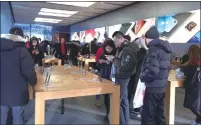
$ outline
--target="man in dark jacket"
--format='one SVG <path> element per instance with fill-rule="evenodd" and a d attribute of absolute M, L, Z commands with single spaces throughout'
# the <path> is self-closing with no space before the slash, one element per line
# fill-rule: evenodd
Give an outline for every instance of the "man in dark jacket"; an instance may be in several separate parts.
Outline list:
<path fill-rule="evenodd" d="M 68 54 L 69 56 L 70 51 L 67 46 L 64 38 L 61 38 L 59 43 L 56 43 L 54 46 L 56 52 L 55 53 L 55 57 L 61 59 L 61 64 L 64 65 L 67 60 Z"/>
<path fill-rule="evenodd" d="M 142 117 L 141 122 L 142 125 L 165 125 L 164 106 L 164 104 L 165 92 L 168 81 L 168 76 L 170 68 L 170 63 L 172 50 L 171 45 L 167 42 L 169 41 L 164 41 L 159 39 L 159 34 L 157 29 L 154 25 L 154 27 L 152 27 L 146 32 L 145 37 L 145 41 L 147 45 L 148 49 L 149 48 L 145 56 L 145 58 L 142 67 L 140 77 L 141 81 L 145 83 L 146 87 L 146 91 L 145 92 Z"/>
<path fill-rule="evenodd" d="M 131 104 L 130 117 L 135 119 L 136 118 L 140 118 L 141 116 L 141 112 L 139 112 L 143 109 L 141 107 L 137 108 L 134 108 L 133 105 L 133 100 L 135 96 L 136 91 L 138 84 L 139 79 L 141 71 L 142 64 L 145 56 L 146 54 L 147 49 L 148 49 L 145 43 L 145 40 L 141 37 L 142 38 L 137 38 L 133 41 L 136 42 L 138 44 L 140 49 L 139 50 L 137 54 L 137 58 L 138 62 L 136 68 L 137 66 L 136 71 L 136 73 L 130 77 L 130 83 L 129 81 L 130 87 L 128 84 L 128 90 L 131 89 L 130 92 L 130 98 L 129 96 L 127 97 L 131 99 L 128 101 L 130 101 L 129 104 Z M 134 96 L 131 96 L 132 95 Z"/>
<path fill-rule="evenodd" d="M 23 31 L 19 28 L 15 28 L 10 29 L 10 34 L 7 34 L 1 35 L 1 45 L 0 49 L 1 53 L 1 100 L 0 104 L 1 106 L 1 124 L 6 124 L 6 120 L 8 116 L 8 112 L 11 108 L 12 110 L 13 120 L 13 124 L 19 125 L 24 123 L 23 118 L 24 109 L 27 104 L 28 104 L 29 100 L 28 83 L 32 85 L 32 86 L 36 85 L 37 81 L 36 75 L 34 67 L 35 65 L 33 60 L 30 54 L 26 48 L 25 47 L 25 42 L 23 38 Z"/>
<path fill-rule="evenodd" d="M 135 73 L 137 61 L 137 51 L 139 50 L 139 46 L 138 45 L 134 43 L 130 43 L 123 37 L 123 33 L 119 32 L 121 31 L 115 31 L 113 35 L 113 39 L 114 39 L 117 50 L 115 57 L 113 56 L 107 56 L 107 59 L 113 61 L 114 67 L 116 68 L 115 79 L 115 83 L 120 85 L 120 108 L 120 123 L 121 125 L 125 125 L 128 124 L 129 116 L 129 108 L 128 95 L 128 91 L 127 87 L 131 76 Z"/>

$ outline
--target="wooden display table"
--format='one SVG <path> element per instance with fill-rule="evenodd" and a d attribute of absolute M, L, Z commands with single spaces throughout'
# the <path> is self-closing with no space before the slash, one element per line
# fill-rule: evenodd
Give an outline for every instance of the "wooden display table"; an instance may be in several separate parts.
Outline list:
<path fill-rule="evenodd" d="M 57 65 L 61 65 L 61 60 L 57 58 L 45 58 L 42 60 L 43 66 L 45 63 L 49 63 L 53 64 L 57 63 Z"/>
<path fill-rule="evenodd" d="M 168 85 L 166 91 L 165 104 L 165 108 L 166 124 L 168 125 L 172 125 L 174 124 L 175 116 L 175 100 L 176 88 L 181 87 L 183 87 L 184 81 L 184 79 L 177 79 L 176 76 L 176 72 L 173 70 L 171 70 L 169 74 L 168 83 Z"/>
<path fill-rule="evenodd" d="M 84 62 L 85 64 L 85 68 L 88 72 L 89 70 L 89 63 L 95 63 L 96 62 L 95 57 L 93 58 L 87 58 L 81 57 L 77 57 L 77 60 L 80 62 Z"/>
<path fill-rule="evenodd" d="M 111 102 L 110 111 L 111 117 L 110 124 L 119 124 L 120 102 L 120 88 L 118 85 L 114 85 L 109 81 L 104 79 L 103 78 L 101 83 L 96 80 L 97 76 L 91 73 L 83 74 L 80 73 L 78 67 L 66 68 L 62 66 L 53 66 L 52 72 L 51 73 L 50 82 L 48 86 L 47 87 L 44 83 L 44 79 L 40 73 L 40 69 L 39 68 L 36 70 L 38 79 L 38 83 L 35 87 L 35 124 L 45 124 L 45 100 L 59 99 L 66 98 L 76 97 L 87 96 L 103 94 L 111 94 Z"/>

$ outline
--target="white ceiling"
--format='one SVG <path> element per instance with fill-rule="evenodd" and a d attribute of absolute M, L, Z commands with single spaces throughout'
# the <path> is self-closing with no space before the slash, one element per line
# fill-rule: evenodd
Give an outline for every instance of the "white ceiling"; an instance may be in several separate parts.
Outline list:
<path fill-rule="evenodd" d="M 108 12 L 125 6 L 133 3 L 135 3 L 131 1 L 129 2 L 118 2 L 113 1 L 115 2 L 97 2 L 94 4 L 86 8 L 84 7 L 80 7 L 64 5 L 55 4 L 51 3 L 41 2 L 11 2 L 12 7 L 14 16 L 16 23 L 35 23 L 34 21 L 35 17 L 52 18 L 56 19 L 60 19 L 64 20 L 57 24 L 54 24 L 55 25 L 67 25 L 74 24 L 81 21 L 97 16 Z M 72 11 L 78 11 L 78 13 L 67 18 L 66 17 L 62 17 L 44 16 L 40 15 L 40 17 L 38 14 L 41 8 L 45 8 L 56 9 Z M 46 23 L 42 23 L 40 24 L 52 25 L 54 25 L 52 24 Z"/>

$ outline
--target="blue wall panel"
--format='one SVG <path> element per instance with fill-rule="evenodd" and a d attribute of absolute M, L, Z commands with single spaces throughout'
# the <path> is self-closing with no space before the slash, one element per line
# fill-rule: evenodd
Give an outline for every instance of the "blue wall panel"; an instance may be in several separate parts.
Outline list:
<path fill-rule="evenodd" d="M 11 27 L 13 26 L 14 22 L 11 12 L 11 8 L 10 7 L 9 2 L 0 2 L 1 4 L 1 34 L 6 33 L 8 33 Z"/>

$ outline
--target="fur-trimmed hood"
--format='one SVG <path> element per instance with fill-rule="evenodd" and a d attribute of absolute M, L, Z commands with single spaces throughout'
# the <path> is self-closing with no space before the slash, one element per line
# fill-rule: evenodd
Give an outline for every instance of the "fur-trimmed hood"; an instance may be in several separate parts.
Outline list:
<path fill-rule="evenodd" d="M 18 35 L 8 34 L 1 34 L 1 38 L 12 40 L 16 42 L 25 42 L 27 40 L 22 37 Z"/>
<path fill-rule="evenodd" d="M 0 50 L 3 51 L 10 50 L 20 46 L 25 46 L 25 39 L 22 37 L 17 35 L 7 34 L 1 34 L 1 45 Z"/>

